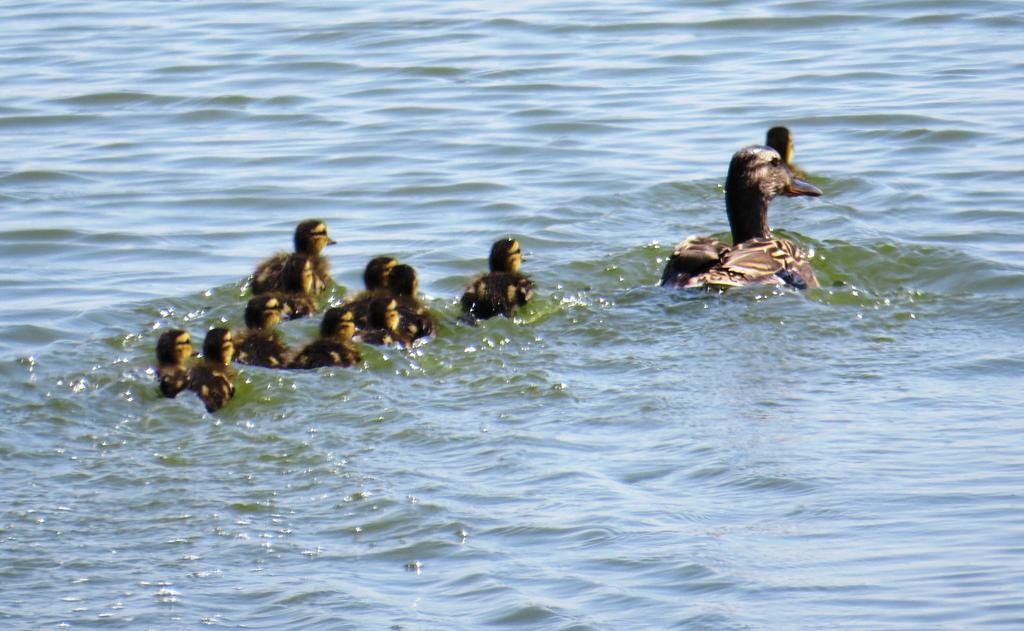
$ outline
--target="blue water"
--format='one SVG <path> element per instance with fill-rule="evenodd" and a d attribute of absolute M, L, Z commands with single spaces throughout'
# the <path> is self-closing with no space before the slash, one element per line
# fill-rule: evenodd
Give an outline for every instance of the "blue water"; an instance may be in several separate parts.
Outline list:
<path fill-rule="evenodd" d="M 887 629 L 1020 629 L 1024 624 L 1024 513 L 1021 502 L 1024 257 L 1021 8 L 1014 2 L 876 2 L 520 3 L 100 2 L 43 2 L 0 4 L 0 401 L 6 422 L 0 424 L 0 627 L 12 629 Z M 331 301 L 358 290 L 366 260 L 387 253 L 418 268 L 423 298 L 441 325 L 436 338 L 409 351 L 364 347 L 361 367 L 302 373 L 243 368 L 232 404 L 212 415 L 193 397 L 159 398 L 151 370 L 156 337 L 166 328 L 241 327 L 247 277 L 260 258 L 288 247 L 297 221 L 321 217 L 339 243 L 327 250 L 335 275 Z M 797 163 L 825 196 L 775 200 L 768 215 L 774 229 L 809 250 L 822 288 L 803 293 L 754 289 L 716 295 L 667 291 L 656 286 L 672 244 L 691 234 L 728 234 L 721 189 L 730 155 L 780 123 L 793 129 Z M 519 238 L 538 297 L 518 318 L 469 327 L 456 324 L 461 287 L 485 265 L 489 243 L 506 234 Z M 285 323 L 283 337 L 297 347 L 317 330 L 316 320 Z"/>

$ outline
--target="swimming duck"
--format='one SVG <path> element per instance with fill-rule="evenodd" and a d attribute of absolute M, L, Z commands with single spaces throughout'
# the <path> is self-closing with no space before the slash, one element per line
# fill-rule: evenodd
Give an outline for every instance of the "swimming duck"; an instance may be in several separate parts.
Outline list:
<path fill-rule="evenodd" d="M 274 368 L 285 368 L 289 359 L 289 349 L 280 339 L 273 328 L 281 321 L 282 305 L 276 296 L 268 293 L 250 298 L 244 313 L 246 330 L 237 336 L 235 361 L 244 364 Z"/>
<path fill-rule="evenodd" d="M 391 271 L 397 264 L 397 260 L 389 256 L 376 256 L 367 263 L 363 275 L 365 290 L 357 294 L 345 302 L 343 306 L 352 310 L 357 328 L 366 329 L 370 303 L 374 298 L 387 290 L 388 279 Z"/>
<path fill-rule="evenodd" d="M 253 295 L 284 290 L 284 268 L 288 259 L 298 254 L 303 254 L 309 257 L 313 266 L 314 277 L 313 294 L 320 294 L 331 280 L 327 261 L 321 254 L 323 247 L 337 243 L 328 236 L 326 224 L 317 218 L 300 222 L 295 229 L 294 238 L 295 253 L 291 254 L 282 252 L 274 255 L 259 264 L 253 274 L 252 281 Z"/>
<path fill-rule="evenodd" d="M 203 402 L 208 412 L 217 411 L 234 395 L 235 390 L 233 382 L 235 373 L 230 365 L 234 352 L 232 333 L 227 329 L 218 327 L 209 330 L 204 338 L 202 359 L 191 367 L 188 373 L 189 389 L 196 393 Z"/>
<path fill-rule="evenodd" d="M 281 279 L 282 283 L 281 290 L 264 295 L 274 296 L 280 303 L 282 316 L 292 319 L 302 318 L 317 312 L 318 308 L 313 292 L 316 280 L 314 262 L 307 254 L 295 254 L 290 256 L 283 266 Z"/>
<path fill-rule="evenodd" d="M 794 147 L 790 131 L 787 127 L 781 126 L 777 126 L 771 128 L 767 131 L 765 145 L 776 150 L 794 175 L 800 178 L 806 177 L 803 171 L 793 163 Z"/>
<path fill-rule="evenodd" d="M 503 238 L 495 242 L 492 246 L 489 258 L 489 273 L 478 275 L 467 285 L 461 299 L 463 318 L 471 322 L 499 315 L 510 317 L 518 307 L 523 305 L 532 297 L 533 281 L 519 271 L 522 260 L 520 244 L 512 238 Z"/>
<path fill-rule="evenodd" d="M 158 339 L 156 350 L 157 366 L 156 371 L 159 381 L 159 387 L 161 392 L 165 397 L 172 398 L 188 386 L 188 370 L 185 363 L 192 356 L 193 350 L 190 335 L 184 330 L 174 329 L 163 332 Z"/>
<path fill-rule="evenodd" d="M 420 302 L 416 296 L 418 289 L 418 278 L 413 267 L 404 264 L 395 266 L 391 271 L 388 280 L 388 288 L 397 302 L 397 306 L 400 317 L 399 329 L 403 332 L 412 340 L 433 335 L 435 330 L 434 320 L 430 313 Z"/>
<path fill-rule="evenodd" d="M 754 145 L 738 150 L 731 160 L 725 186 L 726 209 L 732 233 L 733 247 L 713 237 L 691 237 L 677 244 L 664 270 L 660 285 L 681 288 L 723 288 L 753 284 L 788 284 L 797 288 L 820 287 L 810 264 L 801 250 L 789 240 L 772 238 L 767 224 L 767 207 L 776 195 L 799 196 L 821 196 L 822 190 L 793 176 L 778 152 L 770 147 Z"/>
<path fill-rule="evenodd" d="M 397 301 L 392 295 L 384 294 L 376 297 L 371 301 L 367 328 L 360 332 L 356 339 L 365 343 L 379 345 L 397 345 L 401 347 L 408 347 L 412 341 L 405 331 L 399 330 L 400 318 Z"/>
<path fill-rule="evenodd" d="M 301 350 L 291 362 L 290 368 L 311 369 L 328 366 L 337 366 L 348 367 L 361 362 L 361 356 L 352 339 L 355 328 L 353 311 L 344 307 L 332 307 L 325 312 L 320 326 L 320 336 Z"/>

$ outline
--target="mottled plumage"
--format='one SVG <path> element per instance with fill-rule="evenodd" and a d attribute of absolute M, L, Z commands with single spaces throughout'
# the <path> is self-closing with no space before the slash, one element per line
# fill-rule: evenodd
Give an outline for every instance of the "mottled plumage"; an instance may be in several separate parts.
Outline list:
<path fill-rule="evenodd" d="M 325 312 L 320 328 L 320 336 L 301 350 L 292 361 L 290 368 L 309 369 L 330 366 L 352 366 L 361 362 L 361 355 L 352 341 L 354 323 L 352 311 L 344 307 L 332 307 Z"/>
<path fill-rule="evenodd" d="M 232 335 L 229 330 L 222 328 L 214 328 L 207 332 L 203 347 L 203 358 L 188 370 L 189 387 L 203 402 L 208 412 L 216 411 L 225 405 L 234 394 L 234 371 L 230 365 L 234 351 Z"/>
<path fill-rule="evenodd" d="M 270 368 L 285 368 L 289 361 L 290 352 L 287 346 L 278 336 L 274 328 L 282 317 L 282 303 L 273 295 L 265 294 L 251 298 L 246 306 L 245 315 L 246 330 L 236 335 L 235 351 L 235 361 L 239 363 Z"/>
<path fill-rule="evenodd" d="M 308 316 L 317 312 L 318 308 L 313 290 L 315 283 L 315 275 L 312 258 L 304 254 L 294 254 L 289 257 L 284 266 L 281 277 L 281 290 L 264 294 L 276 298 L 280 304 L 282 317 L 288 319 L 296 319 Z"/>
<path fill-rule="evenodd" d="M 193 350 L 189 334 L 183 330 L 174 329 L 166 331 L 159 337 L 156 348 L 157 366 L 156 370 L 160 390 L 164 397 L 172 398 L 188 386 L 188 369 L 185 362 L 192 356 Z"/>
<path fill-rule="evenodd" d="M 418 291 L 418 279 L 414 268 L 408 265 L 397 265 L 391 271 L 388 281 L 388 289 L 395 298 L 400 321 L 397 328 L 412 340 L 433 335 L 435 331 L 435 325 L 433 317 L 424 305 L 415 297 Z"/>
<path fill-rule="evenodd" d="M 397 260 L 388 256 L 379 256 L 370 260 L 365 268 L 363 277 L 366 290 L 357 294 L 345 302 L 343 306 L 354 314 L 356 328 L 365 329 L 367 325 L 369 307 L 374 298 L 385 294 L 387 290 L 388 279 L 391 271 L 397 264 Z"/>
<path fill-rule="evenodd" d="M 754 145 L 740 150 L 732 158 L 726 182 L 726 207 L 735 247 L 711 237 L 690 237 L 677 245 L 664 269 L 661 285 L 682 288 L 722 288 L 754 284 L 787 284 L 801 289 L 819 286 L 809 262 L 799 248 L 788 240 L 772 238 L 767 225 L 767 206 L 776 195 L 822 195 L 819 189 L 794 177 L 777 152 L 772 148 Z"/>
<path fill-rule="evenodd" d="M 401 320 L 396 299 L 390 295 L 383 295 L 377 297 L 371 302 L 367 328 L 360 332 L 357 337 L 358 340 L 368 344 L 406 347 L 410 345 L 413 340 L 406 333 L 398 328 Z"/>
<path fill-rule="evenodd" d="M 285 268 L 290 258 L 298 254 L 309 256 L 314 276 L 311 293 L 315 295 L 323 292 L 330 280 L 329 265 L 325 257 L 321 256 L 322 248 L 337 243 L 328 237 L 326 225 L 322 221 L 313 219 L 300 222 L 295 230 L 294 239 L 295 253 L 277 253 L 259 264 L 253 274 L 251 286 L 254 295 L 279 291 L 285 291 Z"/>
<path fill-rule="evenodd" d="M 489 258 L 489 272 L 475 277 L 467 284 L 461 299 L 463 318 L 471 322 L 500 315 L 511 317 L 517 308 L 527 303 L 532 297 L 534 284 L 527 276 L 519 272 L 522 259 L 520 244 L 513 239 L 508 238 L 499 240 L 493 244 Z"/>

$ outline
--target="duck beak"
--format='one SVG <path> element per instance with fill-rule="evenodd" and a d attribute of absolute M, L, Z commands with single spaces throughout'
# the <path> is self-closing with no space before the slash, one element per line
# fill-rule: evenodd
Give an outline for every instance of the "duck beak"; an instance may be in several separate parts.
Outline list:
<path fill-rule="evenodd" d="M 334 245 L 338 242 L 332 239 L 331 239 L 328 235 L 326 245 Z"/>
<path fill-rule="evenodd" d="M 788 196 L 820 196 L 824 193 L 819 188 L 799 178 L 793 177 L 783 192 Z"/>

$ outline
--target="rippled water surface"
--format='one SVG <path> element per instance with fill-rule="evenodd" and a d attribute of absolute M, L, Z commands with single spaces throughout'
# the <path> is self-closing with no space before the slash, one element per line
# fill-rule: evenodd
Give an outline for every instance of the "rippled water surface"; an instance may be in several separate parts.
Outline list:
<path fill-rule="evenodd" d="M 1023 394 L 1024 288 L 1022 10 L 1016 2 L 719 2 L 555 3 L 64 2 L 0 3 L 0 397 L 5 420 L 0 426 L 0 626 L 7 629 L 803 629 L 1024 628 Z M 241 326 L 247 279 L 258 259 L 289 246 L 295 223 L 310 216 L 325 219 L 332 233 L 333 301 L 360 288 L 362 267 L 371 256 L 388 253 L 418 268 L 424 299 L 441 323 L 438 337 L 411 350 L 365 348 L 362 367 L 304 373 L 241 369 L 236 400 L 212 415 L 192 396 L 160 399 L 151 372 L 155 339 L 168 327 Z M 794 130 L 797 162 L 826 196 L 775 200 L 769 217 L 777 232 L 810 250 L 823 290 L 686 294 L 655 286 L 672 244 L 690 234 L 728 234 L 721 189 L 729 156 L 777 123 Z M 539 296 L 518 318 L 469 327 L 456 324 L 458 294 L 498 236 L 518 236 Z M 281 327 L 293 346 L 313 336 L 317 321 L 295 321 Z"/>

